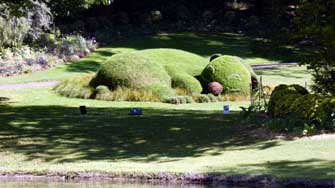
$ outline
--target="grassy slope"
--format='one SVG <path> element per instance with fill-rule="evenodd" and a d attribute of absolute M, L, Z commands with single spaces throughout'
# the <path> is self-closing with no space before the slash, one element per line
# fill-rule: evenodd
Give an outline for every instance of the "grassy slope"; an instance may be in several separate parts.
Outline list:
<path fill-rule="evenodd" d="M 250 137 L 251 133 L 240 131 L 236 127 L 238 115 L 223 116 L 220 111 L 224 103 L 182 105 L 180 106 L 158 103 L 145 103 L 111 102 L 62 98 L 51 92 L 49 87 L 37 89 L 1 90 L 1 96 L 10 98 L 10 102 L 0 105 L 0 172 L 32 172 L 39 173 L 49 171 L 53 172 L 60 171 L 64 172 L 81 171 L 125 172 L 219 172 L 245 174 L 268 174 L 278 177 L 300 177 L 316 179 L 334 179 L 335 139 L 319 140 L 304 139 L 295 141 L 271 140 Z M 94 55 L 74 64 L 65 65 L 40 73 L 5 79 L 1 79 L 0 83 L 9 83 L 46 80 L 62 79 L 96 70 L 104 59 L 111 55 L 122 51 L 142 49 L 156 47 L 178 47 L 207 57 L 212 53 L 219 51 L 223 43 L 227 44 L 225 52 L 232 55 L 239 55 L 253 60 L 241 39 L 234 35 L 213 35 L 175 34 L 136 40 L 112 45 L 117 47 L 99 49 Z M 279 83 L 294 83 L 302 79 L 310 78 L 303 68 L 296 67 L 288 69 L 281 68 L 285 73 L 274 70 L 263 70 L 257 73 L 263 75 L 264 82 L 272 85 Z M 140 117 L 128 116 L 128 107 L 140 106 L 144 108 L 145 115 Z M 86 117 L 78 116 L 78 106 L 84 104 L 88 106 L 90 115 Z M 234 110 L 238 110 L 238 106 L 247 106 L 249 102 L 229 102 Z M 259 62 L 268 62 L 273 60 L 255 59 Z M 201 37 L 201 40 L 192 40 L 196 37 Z"/>
<path fill-rule="evenodd" d="M 47 88 L 38 91 L 29 89 L 19 90 L 15 92 L 6 90 L 1 93 L 13 99 L 11 104 L 0 106 L 1 123 L 0 128 L 0 172 L 30 172 L 34 173 L 49 172 L 63 172 L 94 171 L 115 173 L 173 172 L 171 173 L 194 172 L 204 173 L 221 172 L 232 174 L 244 174 L 248 175 L 267 174 L 282 178 L 298 177 L 316 179 L 334 179 L 335 139 L 318 140 L 304 139 L 293 141 L 262 139 L 258 137 L 254 137 L 247 131 L 238 129 L 238 115 L 234 113 L 224 117 L 220 111 L 208 111 L 222 108 L 222 103 L 207 105 L 183 105 L 179 106 L 157 103 L 115 103 L 99 101 L 60 98 L 50 93 Z M 144 116 L 136 117 L 127 115 L 130 106 L 144 106 Z M 88 105 L 89 116 L 84 117 L 78 116 L 78 106 L 83 104 Z M 238 106 L 246 103 L 234 104 L 234 110 Z"/>

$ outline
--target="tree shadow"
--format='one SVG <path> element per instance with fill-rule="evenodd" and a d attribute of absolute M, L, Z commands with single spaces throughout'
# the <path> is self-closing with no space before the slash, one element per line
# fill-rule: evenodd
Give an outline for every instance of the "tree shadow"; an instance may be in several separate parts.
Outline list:
<path fill-rule="evenodd" d="M 100 48 L 89 56 L 82 59 L 78 62 L 68 64 L 66 69 L 70 72 L 96 72 L 99 68 L 102 62 L 115 54 L 124 51 L 122 50 L 117 51 L 117 48 L 132 50 L 140 50 L 158 48 L 171 48 L 183 50 L 197 54 L 204 57 L 208 57 L 216 53 L 221 53 L 227 55 L 238 56 L 244 58 L 263 58 L 272 61 L 296 61 L 298 56 L 294 50 L 286 49 L 284 54 L 282 49 L 281 52 L 277 52 L 275 48 L 271 48 L 264 54 L 258 53 L 259 49 L 255 51 L 255 45 L 260 45 L 260 49 L 262 49 L 261 45 L 255 42 L 256 39 L 250 38 L 239 34 L 223 33 L 214 34 L 196 33 L 188 32 L 190 33 L 173 33 L 142 37 L 136 37 L 122 41 L 116 41 L 108 47 Z"/>
<path fill-rule="evenodd" d="M 209 34 L 205 33 L 197 33 L 188 32 L 184 33 L 176 33 L 162 34 L 154 36 L 142 37 L 134 38 L 127 41 L 117 42 L 113 43 L 112 47 L 131 48 L 139 50 L 155 48 L 174 48 L 183 50 L 207 57 L 213 54 L 218 53 L 237 56 L 244 58 L 261 58 L 268 59 L 272 61 L 297 61 L 300 55 L 300 51 L 283 46 L 276 46 L 276 48 L 271 47 L 265 53 L 261 52 L 263 44 L 256 41 L 258 40 L 240 34 L 226 33 Z"/>
<path fill-rule="evenodd" d="M 89 56 L 86 57 L 77 62 L 73 62 L 67 65 L 67 71 L 72 72 L 81 72 L 85 73 L 92 72 L 96 72 L 99 68 L 102 62 L 104 61 L 115 54 L 115 53 L 112 52 L 107 50 L 106 48 L 101 48 L 96 51 Z"/>
<path fill-rule="evenodd" d="M 78 108 L 59 106 L 28 106 L 22 107 L 0 106 L 0 115 L 2 119 L 0 130 L 0 149 L 23 154 L 28 160 L 37 159 L 54 163 L 68 162 L 80 160 L 117 160 L 124 159 L 136 161 L 151 161 L 166 162 L 177 160 L 182 157 L 199 157 L 203 155 L 210 155 L 207 153 L 212 151 L 212 155 L 219 155 L 221 151 L 234 150 L 240 150 L 253 148 L 261 150 L 278 146 L 278 141 L 261 138 L 249 137 L 247 133 L 243 133 L 234 126 L 238 122 L 239 114 L 224 116 L 218 112 L 209 112 L 151 109 L 146 107 L 144 116 L 128 116 L 129 109 L 121 108 L 88 108 L 89 115 L 80 117 Z"/>
<path fill-rule="evenodd" d="M 11 98 L 4 97 L 0 97 L 0 103 L 3 102 L 9 101 L 10 99 Z"/>

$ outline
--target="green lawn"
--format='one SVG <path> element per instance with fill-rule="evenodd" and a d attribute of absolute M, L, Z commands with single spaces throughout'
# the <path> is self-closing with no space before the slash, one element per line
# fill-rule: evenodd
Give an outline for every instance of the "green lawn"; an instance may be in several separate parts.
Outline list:
<path fill-rule="evenodd" d="M 273 68 L 269 69 L 257 70 L 255 71 L 257 75 L 262 77 L 264 86 L 265 85 L 274 86 L 276 86 L 280 84 L 298 84 L 304 86 L 307 84 L 307 86 L 309 86 L 313 83 L 312 80 L 312 76 L 311 71 L 307 70 L 308 69 L 304 66 L 297 66 L 295 67 L 285 67 Z"/>
<path fill-rule="evenodd" d="M 266 174 L 281 178 L 335 179 L 335 139 L 312 140 L 308 139 L 291 140 L 267 139 L 255 136 L 248 130 L 239 126 L 239 118 L 238 113 L 224 116 L 221 111 L 213 111 L 221 108 L 223 104 L 201 105 L 183 105 L 179 106 L 157 103 L 114 103 L 99 101 L 89 101 L 58 98 L 43 88 L 39 93 L 27 89 L 14 92 L 4 91 L 5 96 L 10 96 L 14 98 L 12 102 L 0 106 L 0 172 L 29 172 L 38 174 L 50 172 L 84 172 L 131 173 L 160 172 L 183 173 L 189 172 L 200 173 L 210 173 L 217 172 L 231 174 L 255 175 Z M 128 116 L 128 109 L 132 106 L 144 106 L 144 116 Z M 78 116 L 78 107 L 81 103 L 88 105 L 89 115 L 84 117 Z"/>
<path fill-rule="evenodd" d="M 335 139 L 330 138 L 321 140 L 303 139 L 296 140 L 266 139 L 253 134 L 248 129 L 241 127 L 238 112 L 240 106 L 249 106 L 249 101 L 202 104 L 176 105 L 158 103 L 113 102 L 65 98 L 57 95 L 47 87 L 35 89 L 1 90 L 1 100 L 10 99 L 0 103 L 0 172 L 29 172 L 38 174 L 52 172 L 84 172 L 129 173 L 162 172 L 183 173 L 187 172 L 239 174 L 252 175 L 267 174 L 281 178 L 335 179 Z M 167 34 L 124 42 L 114 43 L 112 47 L 100 48 L 91 56 L 83 59 L 79 62 L 60 66 L 43 72 L 11 78 L 1 78 L 0 83 L 16 83 L 47 80 L 59 80 L 98 70 L 101 62 L 113 54 L 124 51 L 160 47 L 178 48 L 199 54 L 206 57 L 213 53 L 222 51 L 226 54 L 238 55 L 248 60 L 252 63 L 267 63 L 281 60 L 276 58 L 266 58 L 252 54 L 250 47 L 251 39 L 238 35 L 227 34 L 213 35 L 185 33 L 181 34 Z M 262 76 L 265 84 L 273 86 L 282 83 L 311 83 L 310 74 L 305 67 L 291 67 L 274 69 L 258 70 L 257 73 Z M 130 107 L 142 107 L 144 111 L 144 116 L 129 116 L 128 112 Z M 78 115 L 78 105 L 87 105 L 89 115 L 84 117 Z M 223 115 L 221 110 L 224 104 L 229 104 L 234 112 L 230 115 Z"/>

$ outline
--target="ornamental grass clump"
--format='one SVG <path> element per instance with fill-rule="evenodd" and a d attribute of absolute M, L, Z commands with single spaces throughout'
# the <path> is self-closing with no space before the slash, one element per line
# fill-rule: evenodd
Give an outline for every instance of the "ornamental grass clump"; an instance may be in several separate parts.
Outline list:
<path fill-rule="evenodd" d="M 94 98 L 95 93 L 95 89 L 89 86 L 89 83 L 93 76 L 92 74 L 84 76 L 83 77 L 73 78 L 70 80 L 66 80 L 60 83 L 53 88 L 54 91 L 59 94 L 66 97 L 73 98 L 80 98 L 87 99 Z"/>

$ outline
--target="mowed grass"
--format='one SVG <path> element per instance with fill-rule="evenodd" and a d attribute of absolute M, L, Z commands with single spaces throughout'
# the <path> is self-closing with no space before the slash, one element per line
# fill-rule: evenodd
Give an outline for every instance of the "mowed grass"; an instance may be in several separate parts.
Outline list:
<path fill-rule="evenodd" d="M 216 173 L 254 175 L 265 174 L 281 178 L 335 179 L 335 139 L 324 139 L 314 140 L 310 139 L 286 140 L 262 138 L 240 125 L 240 119 L 238 113 L 234 112 L 230 115 L 224 115 L 219 110 L 223 104 L 201 105 L 182 105 L 178 106 L 158 103 L 108 103 L 103 101 L 79 100 L 59 98 L 48 92 L 48 88 L 43 88 L 40 92 L 27 89 L 14 91 L 6 90 L 1 93 L 13 99 L 0 105 L 0 173 L 28 173 L 41 174 L 52 173 L 97 172 L 121 174 L 127 173 L 136 174 L 165 172 L 176 173 Z M 128 115 L 131 106 L 142 106 L 144 110 L 144 116 L 132 116 Z M 85 103 L 88 107 L 88 115 L 80 117 L 78 107 Z"/>
<path fill-rule="evenodd" d="M 307 88 L 308 88 L 313 84 L 312 77 L 312 72 L 309 70 L 307 70 L 306 66 L 290 66 L 288 67 L 277 67 L 269 69 L 255 70 L 256 74 L 260 77 L 262 77 L 263 83 L 264 85 L 268 85 L 273 87 L 282 84 L 298 84 L 305 87 L 307 84 Z"/>
<path fill-rule="evenodd" d="M 249 106 L 249 101 L 202 104 L 175 105 L 159 103 L 110 102 L 94 100 L 72 99 L 58 96 L 48 87 L 11 90 L 1 90 L 0 101 L 0 172 L 44 174 L 62 172 L 70 174 L 74 172 L 133 173 L 140 174 L 149 172 L 194 173 L 216 173 L 254 175 L 266 174 L 281 178 L 335 179 L 335 139 L 309 139 L 287 140 L 262 138 L 245 127 L 240 125 L 239 106 Z M 43 72 L 11 78 L 1 78 L 0 83 L 16 83 L 49 80 L 60 80 L 96 71 L 104 60 L 114 54 L 127 51 L 162 47 L 183 49 L 208 58 L 212 53 L 219 52 L 230 55 L 237 55 L 247 59 L 252 63 L 268 63 L 281 60 L 278 58 L 264 58 L 253 54 L 249 46 L 252 40 L 240 35 L 226 34 L 214 35 L 184 33 L 180 34 L 167 34 L 115 43 L 112 47 L 100 48 L 95 53 L 79 62 L 60 66 Z M 256 71 L 263 77 L 264 83 L 273 86 L 282 83 L 290 84 L 298 82 L 302 84 L 310 80 L 310 73 L 303 67 L 291 67 Z M 143 107 L 144 116 L 128 116 L 130 107 Z M 87 105 L 89 115 L 79 116 L 79 105 Z M 233 111 L 232 115 L 223 115 L 222 107 L 228 103 Z"/>
<path fill-rule="evenodd" d="M 247 60 L 252 64 L 262 64 L 282 62 L 283 61 L 288 62 L 297 61 L 297 58 L 300 52 L 296 49 L 285 47 L 281 47 L 286 50 L 275 51 L 276 50 L 259 53 L 257 51 L 253 50 L 258 44 L 255 39 L 244 36 L 243 35 L 227 33 L 217 34 L 193 33 L 168 33 L 164 34 L 159 34 L 155 36 L 151 36 L 135 38 L 122 41 L 115 42 L 109 46 L 101 48 L 88 57 L 84 58 L 78 62 L 59 66 L 45 71 L 19 76 L 0 79 L 0 84 L 54 80 L 62 80 L 83 74 L 89 72 L 96 72 L 99 68 L 102 62 L 111 56 L 115 54 L 130 51 L 157 48 L 172 48 L 179 49 L 194 53 L 208 59 L 212 54 L 219 53 L 230 55 L 239 56 Z M 262 49 L 259 45 L 257 49 Z"/>

